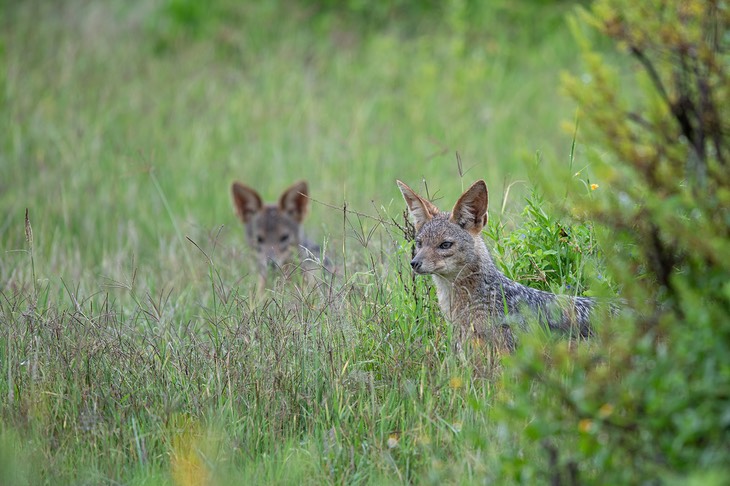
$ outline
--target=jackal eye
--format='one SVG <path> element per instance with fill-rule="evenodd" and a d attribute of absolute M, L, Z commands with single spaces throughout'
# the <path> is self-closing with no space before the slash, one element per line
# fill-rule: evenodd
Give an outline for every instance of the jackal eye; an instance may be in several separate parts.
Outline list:
<path fill-rule="evenodd" d="M 439 248 L 445 250 L 451 248 L 453 244 L 453 242 L 447 241 L 443 241 L 439 246 Z"/>
<path fill-rule="evenodd" d="M 262 236 L 260 234 L 257 238 L 258 245 L 259 244 L 263 244 L 265 240 L 266 239 Z"/>
<path fill-rule="evenodd" d="M 416 240 L 415 243 L 416 248 L 421 248 L 422 244 L 421 240 Z"/>
<path fill-rule="evenodd" d="M 281 234 L 280 241 L 282 243 L 286 243 L 289 239 L 289 235 L 287 234 L 283 234 L 282 236 Z"/>

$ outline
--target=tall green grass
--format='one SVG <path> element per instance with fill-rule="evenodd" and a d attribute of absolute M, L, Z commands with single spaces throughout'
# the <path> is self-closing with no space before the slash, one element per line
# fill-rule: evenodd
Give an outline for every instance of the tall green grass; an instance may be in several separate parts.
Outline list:
<path fill-rule="evenodd" d="M 350 25 L 309 17 L 294 4 L 237 6 L 219 1 L 238 15 L 202 11 L 206 32 L 196 36 L 164 26 L 173 23 L 162 4 L 142 1 L 133 4 L 72 1 L 58 5 L 30 2 L 11 6 L 5 14 L 4 53 L 3 191 L 2 195 L 4 248 L 22 249 L 22 216 L 28 206 L 38 235 L 35 249 L 51 275 L 69 271 L 69 280 L 78 281 L 84 271 L 111 276 L 123 269 L 132 256 L 169 278 L 167 258 L 177 259 L 191 252 L 181 235 L 202 239 L 224 226 L 221 237 L 227 248 L 239 241 L 228 192 L 231 181 L 239 178 L 273 199 L 295 178 L 309 178 L 315 200 L 339 207 L 344 203 L 365 213 L 390 205 L 398 193 L 391 188 L 395 178 L 416 182 L 425 177 L 438 194 L 450 201 L 461 192 L 455 154 L 461 154 L 465 182 L 486 177 L 496 202 L 505 183 L 526 178 L 523 160 L 538 150 L 553 159 L 567 154 L 571 136 L 562 133 L 558 124 L 575 111 L 572 104 L 558 95 L 558 74 L 573 65 L 575 49 L 553 6 L 526 6 L 535 19 L 527 30 L 525 15 L 512 21 L 509 6 L 483 7 L 481 24 L 461 26 L 457 20 L 466 14 L 454 6 L 450 23 L 436 19 L 409 36 L 399 33 L 397 24 L 363 35 Z M 341 212 L 315 203 L 309 224 L 317 236 L 331 235 L 342 241 Z M 158 49 L 162 37 L 171 47 Z M 78 258 L 71 270 L 63 263 Z M 553 19 L 540 28 L 542 18 Z"/>
<path fill-rule="evenodd" d="M 320 13 L 290 2 L 215 2 L 207 9 L 185 2 L 28 2 L 6 5 L 0 42 L 3 66 L 0 130 L 0 311 L 1 475 L 22 484 L 97 483 L 165 484 L 324 483 L 485 482 L 510 474 L 504 455 L 526 461 L 544 461 L 541 451 L 521 451 L 520 431 L 508 429 L 493 410 L 494 397 L 507 392 L 489 355 L 461 358 L 450 351 L 450 330 L 439 314 L 427 280 L 413 280 L 402 225 L 402 203 L 393 182 L 397 177 L 416 185 L 423 179 L 445 210 L 472 179 L 486 178 L 490 186 L 494 216 L 519 213 L 526 184 L 515 184 L 504 208 L 499 207 L 509 183 L 530 179 L 523 162 L 539 151 L 544 159 L 567 161 L 572 135 L 561 132 L 560 121 L 572 118 L 575 107 L 557 94 L 559 71 L 574 68 L 575 48 L 561 20 L 569 5 L 500 2 L 475 8 L 456 2 L 419 22 L 390 22 L 360 30 L 353 19 L 334 10 Z M 258 300 L 250 298 L 255 278 L 230 201 L 229 184 L 238 178 L 273 200 L 291 181 L 307 177 L 314 202 L 307 230 L 325 243 L 341 274 L 328 291 L 287 284 Z M 26 238 L 25 208 L 33 239 Z"/>

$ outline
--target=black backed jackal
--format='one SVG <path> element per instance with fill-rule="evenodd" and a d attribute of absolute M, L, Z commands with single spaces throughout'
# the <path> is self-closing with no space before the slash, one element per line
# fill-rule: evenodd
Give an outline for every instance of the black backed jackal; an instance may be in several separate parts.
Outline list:
<path fill-rule="evenodd" d="M 583 336 L 590 334 L 589 316 L 595 302 L 589 298 L 558 295 L 527 287 L 509 279 L 496 268 L 481 234 L 482 228 L 487 224 L 488 191 L 484 181 L 479 180 L 462 194 L 450 213 L 441 211 L 432 203 L 416 194 L 413 190 L 401 181 L 397 183 L 407 205 L 416 230 L 416 253 L 410 264 L 416 274 L 431 274 L 437 289 L 439 305 L 446 319 L 456 326 L 457 349 L 461 347 L 467 337 L 474 337 L 491 342 L 503 349 L 511 349 L 515 346 L 511 324 L 521 325 L 529 314 L 552 329 L 571 330 Z"/>
<path fill-rule="evenodd" d="M 237 214 L 244 224 L 247 242 L 255 253 L 259 278 L 258 283 L 259 291 L 266 286 L 267 277 L 271 272 L 289 278 L 295 270 L 302 270 L 305 274 L 323 269 L 321 248 L 305 238 L 301 224 L 307 214 L 309 202 L 307 182 L 299 180 L 282 193 L 277 204 L 264 204 L 258 192 L 239 182 L 234 182 L 232 186 L 232 195 Z"/>

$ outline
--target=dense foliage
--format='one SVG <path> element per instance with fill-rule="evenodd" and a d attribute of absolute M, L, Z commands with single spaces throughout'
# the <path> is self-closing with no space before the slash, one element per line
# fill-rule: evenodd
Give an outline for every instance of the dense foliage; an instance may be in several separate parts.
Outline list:
<path fill-rule="evenodd" d="M 571 200 L 586 217 L 604 225 L 610 232 L 605 244 L 607 265 L 622 288 L 625 314 L 604 324 L 599 345 L 580 352 L 556 351 L 546 358 L 534 349 L 524 351 L 515 383 L 525 384 L 511 408 L 527 422 L 533 438 L 545 447 L 545 463 L 536 469 L 567 484 L 652 483 L 691 478 L 704 484 L 725 484 L 730 474 L 730 293 L 730 111 L 727 102 L 730 92 L 729 33 L 730 10 L 725 2 L 656 0 L 645 2 L 601 0 L 577 17 L 575 25 L 584 47 L 587 75 L 566 77 L 567 90 L 580 104 L 582 120 L 590 139 L 592 169 L 602 181 L 595 197 Z M 620 70 L 589 46 L 579 22 L 595 27 L 637 62 L 628 73 Z M 624 96 L 626 86 L 635 83 L 638 96 Z"/>

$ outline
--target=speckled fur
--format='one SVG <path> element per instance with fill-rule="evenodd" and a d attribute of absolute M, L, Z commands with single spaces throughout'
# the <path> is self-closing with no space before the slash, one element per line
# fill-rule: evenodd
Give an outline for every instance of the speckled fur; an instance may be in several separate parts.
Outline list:
<path fill-rule="evenodd" d="M 477 181 L 461 196 L 451 212 L 443 212 L 398 180 L 399 187 L 405 199 L 416 228 L 416 253 L 410 264 L 417 274 L 431 274 L 437 289 L 439 305 L 446 319 L 456 326 L 458 348 L 471 336 L 486 340 L 504 348 L 513 349 L 515 344 L 512 325 L 523 326 L 526 319 L 536 318 L 551 329 L 567 331 L 586 336 L 591 332 L 589 318 L 595 302 L 590 298 L 559 295 L 531 288 L 513 281 L 500 272 L 494 264 L 481 234 L 482 228 L 486 225 L 488 197 L 485 181 Z"/>

